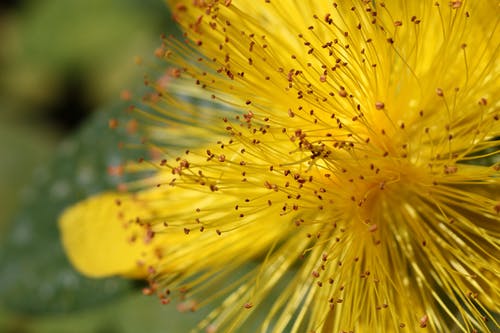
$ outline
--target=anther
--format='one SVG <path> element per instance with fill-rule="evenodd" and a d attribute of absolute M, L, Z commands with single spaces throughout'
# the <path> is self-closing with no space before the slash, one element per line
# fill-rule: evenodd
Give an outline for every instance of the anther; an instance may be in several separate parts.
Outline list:
<path fill-rule="evenodd" d="M 498 214 L 500 214 L 500 202 L 498 203 L 494 206 L 494 211 Z"/>
<path fill-rule="evenodd" d="M 429 318 L 428 315 L 424 315 L 420 320 L 419 322 L 419 326 L 422 328 L 428 327 L 427 326 Z"/>
<path fill-rule="evenodd" d="M 376 109 L 379 110 L 383 110 L 385 106 L 385 104 L 383 102 L 377 101 L 375 104 Z"/>

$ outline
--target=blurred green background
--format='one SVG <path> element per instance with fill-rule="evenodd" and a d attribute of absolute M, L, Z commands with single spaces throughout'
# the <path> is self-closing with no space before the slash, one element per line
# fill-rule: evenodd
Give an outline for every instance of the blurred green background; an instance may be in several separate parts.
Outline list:
<path fill-rule="evenodd" d="M 119 92 L 141 81 L 144 70 L 134 64 L 133 57 L 137 55 L 147 57 L 159 43 L 159 33 L 169 30 L 169 13 L 161 0 L 89 0 L 85 1 L 61 0 L 30 1 L 25 0 L 0 1 L 0 127 L 2 160 L 0 185 L 2 205 L 1 215 L 2 227 L 16 208 L 16 194 L 21 187 L 26 184 L 30 173 L 34 168 L 52 155 L 57 144 L 83 122 L 96 108 L 119 98 Z"/>
<path fill-rule="evenodd" d="M 112 116 L 125 124 L 129 116 L 125 111 L 129 102 L 120 101 L 120 92 L 128 88 L 137 100 L 144 74 L 154 70 L 153 50 L 160 44 L 160 34 L 174 31 L 166 5 L 160 0 L 46 0 L 42 1 L 12 0 L 0 2 L 0 284 L 0 332 L 11 333 L 78 332 L 183 332 L 203 314 L 187 314 L 180 319 L 174 305 L 161 306 L 156 298 L 143 297 L 140 291 L 142 283 L 117 279 L 97 280 L 85 279 L 74 272 L 64 257 L 58 238 L 56 219 L 63 207 L 88 195 L 115 186 L 120 180 L 107 174 L 107 169 L 125 158 L 116 145 L 127 134 L 122 131 L 108 131 L 107 122 Z M 144 66 L 138 66 L 133 59 L 137 56 L 144 58 Z"/>

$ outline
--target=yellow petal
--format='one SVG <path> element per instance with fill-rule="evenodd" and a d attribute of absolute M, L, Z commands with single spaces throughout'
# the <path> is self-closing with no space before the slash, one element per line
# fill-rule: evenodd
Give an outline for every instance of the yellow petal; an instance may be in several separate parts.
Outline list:
<path fill-rule="evenodd" d="M 68 257 L 77 270 L 90 277 L 101 277 L 115 275 L 143 278 L 152 273 L 180 273 L 185 276 L 198 272 L 226 266 L 230 262 L 242 262 L 258 255 L 274 241 L 287 236 L 291 225 L 278 222 L 261 225 L 253 222 L 257 220 L 266 220 L 270 215 L 256 213 L 250 219 L 248 224 L 230 231 L 226 229 L 219 230 L 206 225 L 207 229 L 203 233 L 193 217 L 194 204 L 204 209 L 214 205 L 224 208 L 223 212 L 214 212 L 204 216 L 209 220 L 226 219 L 228 229 L 237 217 L 227 207 L 234 206 L 235 196 L 222 194 L 215 197 L 207 197 L 206 193 L 174 187 L 165 192 L 160 190 L 150 190 L 132 194 L 107 193 L 92 197 L 69 208 L 62 215 L 59 222 L 64 247 Z M 192 232 L 183 225 L 189 225 L 191 218 L 197 228 Z M 238 259 L 226 255 L 227 251 L 240 254 Z M 280 208 L 276 206 L 275 216 L 280 216 Z M 165 221 L 169 221 L 170 226 L 166 227 Z"/>
<path fill-rule="evenodd" d="M 61 216 L 59 222 L 63 245 L 71 262 L 81 273 L 93 277 L 100 277 L 114 275 L 125 275 L 135 277 L 141 277 L 147 275 L 147 267 L 141 264 L 145 259 L 154 240 L 148 238 L 147 229 L 134 222 L 132 214 L 136 216 L 147 214 L 145 207 L 140 201 L 134 200 L 131 195 L 112 193 L 107 193 L 92 197 L 69 208 Z"/>

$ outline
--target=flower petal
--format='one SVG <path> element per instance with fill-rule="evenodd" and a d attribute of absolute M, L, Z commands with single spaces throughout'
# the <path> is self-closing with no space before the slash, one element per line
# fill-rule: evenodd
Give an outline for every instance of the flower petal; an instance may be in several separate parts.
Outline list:
<path fill-rule="evenodd" d="M 196 272 L 217 270 L 224 267 L 230 262 L 233 269 L 251 258 L 261 254 L 275 241 L 287 237 L 291 228 L 291 223 L 285 225 L 279 222 L 267 223 L 263 226 L 255 222 L 269 219 L 269 212 L 255 214 L 245 224 L 231 230 L 232 221 L 228 223 L 227 229 L 214 229 L 210 225 L 194 221 L 190 225 L 185 217 L 194 215 L 192 203 L 197 202 L 202 211 L 208 207 L 219 206 L 223 212 L 235 200 L 232 195 L 221 195 L 208 200 L 204 192 L 188 190 L 177 187 L 172 187 L 165 191 L 160 189 L 145 191 L 134 194 L 107 193 L 96 196 L 79 203 L 65 211 L 59 221 L 63 244 L 70 261 L 81 273 L 93 277 L 120 275 L 143 278 L 156 273 L 170 274 L 179 278 L 188 276 Z M 230 211 L 218 217 L 231 221 L 233 218 Z M 227 251 L 242 254 L 236 259 L 226 255 Z M 206 215 L 206 219 L 215 219 L 215 216 Z M 279 208 L 275 213 L 279 217 Z"/>
<path fill-rule="evenodd" d="M 143 259 L 149 244 L 144 241 L 147 233 L 145 229 L 139 225 L 126 220 L 126 212 L 132 212 L 138 214 L 145 209 L 140 202 L 132 200 L 130 195 L 111 193 L 106 193 L 90 198 L 75 205 L 66 210 L 60 218 L 59 223 L 64 247 L 71 262 L 80 272 L 92 277 L 100 277 L 112 275 L 124 275 L 136 277 L 143 277 L 148 273 L 137 264 Z"/>

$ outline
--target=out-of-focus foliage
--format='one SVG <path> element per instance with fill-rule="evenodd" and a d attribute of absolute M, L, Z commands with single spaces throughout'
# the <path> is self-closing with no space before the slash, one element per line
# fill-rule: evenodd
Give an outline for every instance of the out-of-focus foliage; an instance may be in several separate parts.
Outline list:
<path fill-rule="evenodd" d="M 73 128 L 94 109 L 108 101 L 117 99 L 121 90 L 141 81 L 146 68 L 136 66 L 133 59 L 137 55 L 147 57 L 159 43 L 159 35 L 163 32 L 170 33 L 172 27 L 165 4 L 160 0 L 94 0 L 82 1 L 49 0 L 41 1 L 17 0 L 0 4 L 0 101 L 0 151 L 2 158 L 0 162 L 0 232 L 4 229 L 16 207 L 21 187 L 31 181 L 29 176 L 36 166 L 46 161 L 65 132 Z"/>
<path fill-rule="evenodd" d="M 186 315 L 180 326 L 172 326 L 177 313 L 175 306 L 161 307 L 156 298 L 145 298 L 133 282 L 118 279 L 92 280 L 81 277 L 72 269 L 63 255 L 58 236 L 56 218 L 64 206 L 87 195 L 116 185 L 118 178 L 107 175 L 107 166 L 118 164 L 123 157 L 116 144 L 125 133 L 114 133 L 108 129 L 108 119 L 116 115 L 124 120 L 127 103 L 118 101 L 113 107 L 99 110 L 76 135 L 69 133 L 98 106 L 119 100 L 119 91 L 139 84 L 148 68 L 135 66 L 134 59 L 136 55 L 148 58 L 159 43 L 160 32 L 171 33 L 169 14 L 162 0 L 94 0 L 82 1 L 66 0 L 20 1 L 0 4 L 0 145 L 0 328 L 0 332 L 32 333 L 37 332 L 164 332 L 166 327 L 172 327 L 173 331 L 184 331 L 193 321 L 192 315 Z"/>
<path fill-rule="evenodd" d="M 136 333 L 140 332 L 155 333 L 177 333 L 188 332 L 207 312 L 184 313 L 180 314 L 177 308 L 172 304 L 165 306 L 160 305 L 157 299 L 144 296 L 137 291 L 117 301 L 108 303 L 104 305 L 75 313 L 39 317 L 15 316 L 10 318 L 0 317 L 0 329 L 2 333 L 124 333 Z"/>
<path fill-rule="evenodd" d="M 30 117 L 31 121 L 40 119 L 40 113 L 47 108 L 57 108 L 62 101 L 75 107 L 59 111 L 58 117 L 70 117 L 83 103 L 91 108 L 115 96 L 130 81 L 140 82 L 143 71 L 137 68 L 132 60 L 135 55 L 149 54 L 159 42 L 159 33 L 169 31 L 169 15 L 163 2 L 152 0 L 109 0 L 105 1 L 95 0 L 81 1 L 69 0 L 21 1 L 17 11 L 7 11 L 3 13 L 0 28 L 0 36 L 3 44 L 0 50 L 0 64 L 2 71 L 0 78 L 0 97 L 2 113 L 19 114 Z M 76 101 L 64 100 L 68 97 L 81 99 Z M 71 94 L 74 96 L 60 96 L 63 94 Z"/>
<path fill-rule="evenodd" d="M 98 111 L 81 130 L 72 139 L 62 143 L 54 159 L 45 166 L 37 169 L 32 178 L 30 186 L 25 189 L 19 212 L 14 219 L 1 247 L 0 258 L 0 265 L 2 272 L 0 276 L 0 297 L 9 308 L 28 313 L 53 312 L 63 312 L 97 304 L 121 293 L 128 288 L 129 283 L 122 279 L 94 280 L 85 278 L 73 270 L 66 258 L 61 246 L 56 222 L 61 211 L 69 205 L 90 195 L 116 186 L 119 180 L 117 176 L 107 174 L 106 170 L 118 166 L 124 158 L 118 148 L 118 143 L 127 134 L 108 130 L 108 119 L 118 117 L 122 122 L 127 115 L 123 110 L 127 108 L 125 102 L 105 111 Z"/>

